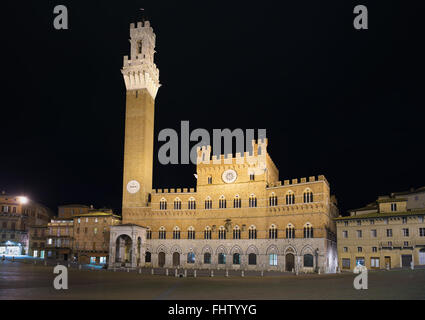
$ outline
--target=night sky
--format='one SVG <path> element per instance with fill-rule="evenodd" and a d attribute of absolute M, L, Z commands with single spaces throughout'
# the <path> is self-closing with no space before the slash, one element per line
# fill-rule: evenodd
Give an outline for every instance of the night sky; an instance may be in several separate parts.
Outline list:
<path fill-rule="evenodd" d="M 338 201 L 342 213 L 372 201 L 379 195 L 425 185 L 424 154 L 424 75 L 423 71 L 424 11 L 409 1 L 296 1 L 263 1 L 256 3 L 243 1 L 10 1 L 2 2 L 3 21 L 2 52 L 3 90 L 1 108 L 0 189 L 12 193 L 21 193 L 54 209 L 60 204 L 79 203 L 101 207 L 112 207 L 119 214 L 121 210 L 125 107 L 125 87 L 120 70 L 124 56 L 129 54 L 129 24 L 140 20 L 142 6 L 157 36 L 155 61 L 160 71 L 161 87 L 156 99 L 155 138 L 164 127 L 179 130 L 181 120 L 190 120 L 190 129 L 237 128 L 266 128 L 269 141 L 268 151 L 280 171 L 280 180 L 325 174 Z M 154 165 L 154 188 L 195 187 L 195 165 L 159 165 L 157 151 L 161 144 L 156 142 Z M 359 3 L 369 8 L 369 29 L 360 31 L 353 29 L 353 9 Z M 69 30 L 55 30 L 53 8 L 61 3 L 69 9 Z"/>

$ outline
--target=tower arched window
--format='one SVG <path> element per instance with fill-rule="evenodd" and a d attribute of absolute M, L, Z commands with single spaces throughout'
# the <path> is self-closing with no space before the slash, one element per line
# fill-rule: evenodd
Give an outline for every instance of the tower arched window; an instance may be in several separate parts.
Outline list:
<path fill-rule="evenodd" d="M 175 226 L 173 230 L 173 239 L 180 239 L 180 228 L 177 226 Z"/>
<path fill-rule="evenodd" d="M 274 194 L 276 193 L 272 193 L 269 198 L 269 206 L 277 206 L 278 204 L 278 199 L 276 195 Z"/>
<path fill-rule="evenodd" d="M 295 203 L 295 195 L 293 191 L 288 191 L 286 194 L 286 205 L 296 204 Z"/>
<path fill-rule="evenodd" d="M 166 239 L 166 231 L 165 227 L 161 226 L 159 229 L 159 239 Z"/>
<path fill-rule="evenodd" d="M 288 224 L 286 228 L 286 237 L 287 239 L 291 239 L 295 238 L 295 229 L 293 225 L 292 224 Z"/>
<path fill-rule="evenodd" d="M 208 184 L 212 184 L 212 176 L 208 176 L 207 181 Z"/>
<path fill-rule="evenodd" d="M 278 235 L 277 227 L 273 224 L 272 224 L 269 229 L 269 239 L 277 239 Z"/>
<path fill-rule="evenodd" d="M 204 231 L 204 239 L 205 239 L 209 240 L 213 238 L 211 237 L 212 235 L 211 228 L 208 226 L 207 226 Z"/>
<path fill-rule="evenodd" d="M 253 225 L 252 224 L 249 228 L 249 239 L 257 239 L 257 231 L 255 226 Z"/>
<path fill-rule="evenodd" d="M 249 198 L 249 206 L 250 208 L 257 207 L 257 199 L 255 195 L 251 194 Z"/>
<path fill-rule="evenodd" d="M 219 240 L 220 239 L 226 239 L 226 228 L 225 230 L 224 226 L 220 226 L 218 233 Z"/>
<path fill-rule="evenodd" d="M 310 189 L 306 189 L 304 192 L 303 197 L 304 203 L 309 203 L 313 202 L 313 193 Z"/>
<path fill-rule="evenodd" d="M 167 202 L 165 198 L 162 198 L 160 201 L 160 210 L 167 210 Z"/>
<path fill-rule="evenodd" d="M 221 209 L 226 208 L 226 200 L 223 194 L 221 197 L 220 195 L 219 204 L 219 208 Z"/>
<path fill-rule="evenodd" d="M 181 210 L 181 200 L 178 198 L 177 197 L 174 201 L 174 210 Z"/>
<path fill-rule="evenodd" d="M 147 239 L 152 239 L 152 231 L 150 227 L 147 227 L 146 236 Z"/>
<path fill-rule="evenodd" d="M 306 223 L 304 227 L 304 238 L 313 238 L 314 236 L 313 232 L 313 228 L 311 224 L 310 223 Z"/>
<path fill-rule="evenodd" d="M 233 230 L 233 239 L 240 239 L 241 237 L 241 231 L 238 225 L 236 225 Z"/>
<path fill-rule="evenodd" d="M 241 197 L 240 199 L 239 195 L 236 195 L 234 199 L 234 208 L 241 208 Z"/>
<path fill-rule="evenodd" d="M 188 209 L 191 210 L 195 210 L 196 208 L 196 200 L 192 197 L 191 197 L 188 202 Z"/>
<path fill-rule="evenodd" d="M 193 239 L 191 240 L 195 239 L 195 230 L 193 226 L 190 226 L 188 229 L 188 239 Z"/>
<path fill-rule="evenodd" d="M 205 209 L 212 209 L 212 201 L 210 197 L 207 197 L 206 201 L 205 199 Z"/>

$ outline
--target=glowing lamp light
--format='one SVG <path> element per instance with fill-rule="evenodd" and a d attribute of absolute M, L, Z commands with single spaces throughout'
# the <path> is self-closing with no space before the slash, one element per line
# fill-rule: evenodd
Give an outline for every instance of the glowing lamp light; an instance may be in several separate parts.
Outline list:
<path fill-rule="evenodd" d="M 28 199 L 28 198 L 24 196 L 21 196 L 18 198 L 20 203 L 23 204 L 27 204 L 29 200 Z"/>

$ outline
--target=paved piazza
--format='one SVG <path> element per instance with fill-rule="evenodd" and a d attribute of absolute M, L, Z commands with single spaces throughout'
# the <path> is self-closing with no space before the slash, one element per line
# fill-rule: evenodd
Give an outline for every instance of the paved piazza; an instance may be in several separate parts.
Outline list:
<path fill-rule="evenodd" d="M 132 271 L 79 270 L 75 268 L 69 268 L 69 289 L 57 291 L 53 287 L 53 266 L 35 265 L 27 263 L 6 261 L 0 263 L 0 299 L 151 299 L 155 300 L 178 299 L 190 300 L 211 299 L 425 299 L 425 269 L 407 270 L 375 271 L 369 272 L 369 290 L 358 291 L 353 288 L 353 273 L 330 274 L 307 274 L 299 275 L 276 273 L 265 273 L 263 278 L 258 272 L 246 273 L 245 277 L 241 277 L 240 271 L 229 274 L 228 278 L 224 276 L 224 271 L 216 272 L 214 277 L 208 277 L 206 271 L 198 271 L 195 279 L 191 270 L 186 278 L 174 277 L 174 270 L 169 270 L 169 276 L 165 275 L 165 269 L 155 269 L 156 275 L 150 275 L 151 269 L 144 269 L 142 274 Z"/>

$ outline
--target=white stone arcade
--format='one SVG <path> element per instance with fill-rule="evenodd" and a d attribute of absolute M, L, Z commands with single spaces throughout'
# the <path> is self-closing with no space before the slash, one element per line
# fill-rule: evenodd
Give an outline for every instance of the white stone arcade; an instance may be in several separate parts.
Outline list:
<path fill-rule="evenodd" d="M 129 267 L 133 268 L 141 266 L 144 264 L 144 259 L 146 248 L 146 228 L 135 224 L 122 224 L 124 225 L 111 226 L 109 253 L 109 268 L 120 267 Z"/>

